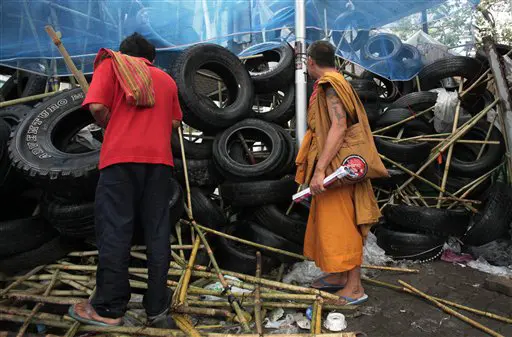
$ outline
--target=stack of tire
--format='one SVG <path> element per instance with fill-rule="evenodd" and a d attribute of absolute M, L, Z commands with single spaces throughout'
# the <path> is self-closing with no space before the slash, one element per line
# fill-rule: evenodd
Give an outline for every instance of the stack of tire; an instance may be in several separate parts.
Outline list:
<path fill-rule="evenodd" d="M 438 191 L 416 178 L 411 184 L 424 196 L 430 197 L 416 203 L 402 199 L 403 204 L 386 206 L 384 210 L 385 220 L 376 232 L 378 243 L 391 256 L 404 259 L 429 260 L 440 255 L 443 245 L 449 236 L 460 238 L 466 247 L 483 245 L 498 239 L 509 239 L 509 227 L 512 222 L 512 190 L 506 185 L 492 182 L 494 176 L 487 176 L 480 185 L 465 194 L 465 198 L 482 202 L 474 205 L 479 210 L 476 214 L 462 206 L 452 208 L 453 201 L 443 202 L 440 208 L 436 208 Z M 457 90 L 459 85 L 454 78 L 464 78 L 463 89 L 469 88 L 487 68 L 479 59 L 465 57 L 450 57 L 433 62 L 422 69 L 418 76 L 421 91 L 411 83 L 387 81 L 387 88 L 398 84 L 413 90 L 381 105 L 383 113 L 372 121 L 373 131 L 388 127 L 386 131 L 377 133 L 374 137 L 378 152 L 400 165 L 396 166 L 385 160 L 391 178 L 372 181 L 378 190 L 377 195 L 386 195 L 379 192 L 390 193 L 412 177 L 398 166 L 416 172 L 426 161 L 437 143 L 422 141 L 395 142 L 385 136 L 406 138 L 424 135 L 436 136 L 437 132 L 432 122 L 434 114 L 430 112 L 396 127 L 389 127 L 396 123 L 419 113 L 435 105 L 439 94 L 431 89 L 444 88 L 449 91 Z M 500 145 L 486 145 L 467 143 L 455 144 L 446 184 L 446 191 L 453 194 L 500 165 L 504 159 L 505 151 L 504 138 L 498 128 L 483 118 L 462 137 L 466 140 L 483 140 L 498 141 Z M 473 87 L 461 100 L 461 110 L 473 117 L 494 101 L 494 97 L 484 85 Z M 448 153 L 444 153 L 423 171 L 421 176 L 427 180 L 441 186 Z M 383 80 L 374 74 L 374 80 L 378 82 Z M 363 77 L 370 78 L 370 73 L 365 73 Z M 460 125 L 466 120 L 458 120 Z"/>
<path fill-rule="evenodd" d="M 260 244 L 301 254 L 308 211 L 296 205 L 287 216 L 286 211 L 290 204 L 292 194 L 296 192 L 298 187 L 294 181 L 295 143 L 289 132 L 289 122 L 294 115 L 294 51 L 288 43 L 269 43 L 252 47 L 252 51 L 264 50 L 259 58 L 249 58 L 243 61 L 222 47 L 211 45 L 197 45 L 182 52 L 174 61 L 171 73 L 178 86 L 185 123 L 212 138 L 200 142 L 184 141 L 189 181 L 192 186 L 192 203 L 194 216 L 199 222 L 222 231 Z M 232 270 L 251 273 L 255 270 L 256 255 L 254 248 L 220 237 L 216 243 L 216 254 L 222 267 Z M 214 103 L 204 94 L 217 91 L 217 81 L 208 87 L 208 79 L 195 79 L 190 74 L 207 72 L 223 81 L 225 89 L 220 96 L 216 92 L 212 99 L 218 100 Z M 177 178 L 184 185 L 185 180 L 178 137 L 174 137 L 172 142 Z M 264 269 L 268 270 L 278 263 L 292 260 L 264 253 Z M 218 187 L 220 198 L 212 192 Z"/>

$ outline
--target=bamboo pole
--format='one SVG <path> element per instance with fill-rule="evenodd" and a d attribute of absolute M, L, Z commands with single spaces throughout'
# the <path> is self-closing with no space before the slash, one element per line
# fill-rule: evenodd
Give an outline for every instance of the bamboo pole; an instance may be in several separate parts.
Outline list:
<path fill-rule="evenodd" d="M 310 336 L 316 336 L 316 322 L 318 318 L 317 314 L 318 308 L 318 302 L 316 299 L 313 305 L 310 327 Z"/>
<path fill-rule="evenodd" d="M 194 228 L 201 239 L 210 258 L 212 264 L 215 270 L 227 296 L 235 312 L 242 327 L 245 332 L 250 332 L 250 328 L 244 315 L 245 313 L 241 308 L 235 297 L 233 295 L 230 288 L 223 275 L 213 254 L 213 252 L 204 234 L 195 222 L 196 221 L 191 221 Z"/>
<path fill-rule="evenodd" d="M 487 333 L 492 336 L 499 337 L 504 337 L 504 336 L 489 328 L 465 316 L 443 304 L 430 296 L 424 293 L 403 281 L 399 280 L 399 283 L 413 292 L 422 297 L 430 301 L 447 313 L 458 318 L 463 321 Z"/>
<path fill-rule="evenodd" d="M 20 316 L 25 317 L 27 318 L 31 316 L 32 312 L 31 310 L 23 309 L 16 307 L 14 307 L 0 306 L 0 313 L 2 313 Z M 58 321 L 62 321 L 63 317 L 59 315 L 41 312 L 38 312 L 34 314 L 32 318 L 36 319 L 38 318 L 54 320 Z"/>
<path fill-rule="evenodd" d="M 475 140 L 457 140 L 457 141 L 453 143 L 462 144 L 468 144 L 487 145 L 498 145 L 502 142 L 498 141 L 489 141 L 483 140 L 485 141 Z M 445 139 L 423 138 L 422 141 L 427 142 L 443 142 L 447 140 Z"/>
<path fill-rule="evenodd" d="M 86 282 L 90 280 L 89 276 L 82 275 L 78 275 L 64 274 L 61 273 L 59 276 L 59 280 L 69 280 L 82 281 L 86 281 Z M 40 274 L 38 275 L 34 275 L 28 278 L 29 281 L 35 281 L 52 280 L 54 276 L 52 275 L 54 274 Z M 17 280 L 21 277 L 10 277 L 12 278 L 8 278 L 8 280 Z"/>
<path fill-rule="evenodd" d="M 482 119 L 486 113 L 500 101 L 497 99 L 479 113 L 474 116 L 471 120 L 465 123 L 465 125 L 459 128 L 455 134 L 448 138 L 450 140 L 440 144 L 438 150 L 431 154 L 429 159 L 417 170 L 415 175 L 402 184 L 402 185 L 397 188 L 401 190 L 408 185 L 433 162 L 437 159 L 438 154 L 443 152 L 455 141 L 463 136 L 481 119 Z"/>
<path fill-rule="evenodd" d="M 45 268 L 45 265 L 41 266 L 36 267 L 23 276 L 18 279 L 12 283 L 7 287 L 1 291 L 0 292 L 0 298 L 5 296 L 9 291 L 28 279 L 32 276 L 36 274 L 44 268 Z"/>
<path fill-rule="evenodd" d="M 510 318 L 505 317 L 492 313 L 483 311 L 463 305 L 437 297 L 431 296 L 434 299 L 444 304 L 476 314 L 483 316 L 500 321 L 505 323 L 512 324 L 512 317 Z M 411 294 L 418 295 L 407 288 L 398 286 L 385 282 L 367 278 L 362 276 L 363 281 L 377 285 L 387 287 L 396 290 L 406 292 Z"/>
<path fill-rule="evenodd" d="M 43 305 L 42 303 L 37 303 L 32 310 L 30 314 L 27 318 L 26 320 L 20 328 L 16 337 L 21 337 L 25 334 L 26 330 L 30 324 L 32 322 L 31 321 L 38 312 Z M 59 271 L 55 271 L 50 282 L 42 296 L 49 296 L 50 293 L 52 289 L 55 285 L 57 281 L 57 277 L 59 273 Z"/>
<path fill-rule="evenodd" d="M 54 91 L 52 92 L 44 93 L 31 96 L 24 97 L 7 101 L 1 102 L 0 103 L 0 108 L 3 108 L 19 104 L 23 104 L 29 102 L 41 99 L 52 96 L 58 93 L 60 93 L 60 91 Z"/>
<path fill-rule="evenodd" d="M 491 135 L 492 131 L 494 127 L 495 122 L 498 116 L 499 115 L 496 115 L 493 120 L 490 124 L 485 137 L 484 141 L 488 141 Z M 483 144 L 480 149 L 478 154 L 476 160 L 479 160 L 481 157 L 483 153 L 485 148 L 485 144 Z"/>
<path fill-rule="evenodd" d="M 448 177 L 449 170 L 451 163 L 454 148 L 454 144 L 451 144 L 448 148 L 448 152 L 447 156 L 444 170 L 441 185 L 441 190 L 439 193 L 439 199 L 443 197 Z M 458 100 L 456 107 L 454 119 L 452 129 L 452 134 L 454 134 L 458 127 L 458 121 L 460 113 L 461 104 L 461 100 Z M 441 206 L 442 200 L 438 199 L 436 207 L 438 210 Z M 463 86 L 463 81 L 461 80 L 459 87 L 459 94 L 461 93 Z"/>
<path fill-rule="evenodd" d="M 55 31 L 52 26 L 48 25 L 44 28 L 58 49 L 62 56 L 67 66 L 74 76 L 84 92 L 87 93 L 89 86 L 86 79 L 82 72 L 77 69 L 70 56 L 59 37 Z"/>
<path fill-rule="evenodd" d="M 406 123 L 419 117 L 423 115 L 432 110 L 435 106 L 433 106 L 409 117 L 405 119 L 388 126 L 372 132 L 373 136 L 389 130 Z"/>
<path fill-rule="evenodd" d="M 184 315 L 172 315 L 172 317 L 180 329 L 188 335 L 186 336 L 195 337 L 200 337 L 202 336 L 198 332 Z"/>
<path fill-rule="evenodd" d="M 260 291 L 260 284 L 258 283 L 255 290 L 254 316 L 256 328 L 257 332 L 259 336 L 263 336 L 262 318 L 261 313 L 262 304 L 261 300 Z M 257 250 L 256 255 L 257 264 L 256 262 L 256 272 L 255 277 L 260 280 L 261 274 L 262 264 L 261 253 Z"/>
<path fill-rule="evenodd" d="M 277 302 L 273 301 L 271 302 L 265 301 L 261 303 L 262 308 L 271 309 L 277 308 L 290 309 L 306 309 L 312 305 L 310 303 L 302 302 Z M 225 301 L 211 301 L 193 300 L 189 300 L 188 304 L 192 306 L 219 307 L 230 307 L 229 302 Z M 327 304 L 323 304 L 323 308 L 327 310 L 347 310 L 347 306 L 343 306 Z M 245 299 L 241 299 L 243 300 L 242 304 L 247 306 L 251 306 L 256 304 L 256 302 Z M 349 307 L 350 310 L 357 309 L 354 307 Z M 269 300 L 277 300 L 273 298 L 269 298 Z"/>
<path fill-rule="evenodd" d="M 321 334 L 322 332 L 322 312 L 323 300 L 320 296 L 317 300 L 318 301 L 317 310 L 317 315 L 315 327 L 315 334 Z"/>

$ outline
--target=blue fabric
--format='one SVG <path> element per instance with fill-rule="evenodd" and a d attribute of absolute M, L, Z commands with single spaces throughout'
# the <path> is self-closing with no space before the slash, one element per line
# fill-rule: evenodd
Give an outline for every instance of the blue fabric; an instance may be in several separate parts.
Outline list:
<path fill-rule="evenodd" d="M 102 47 L 117 49 L 121 40 L 128 35 L 136 31 L 147 37 L 158 49 L 159 55 L 168 50 L 178 50 L 199 42 L 208 42 L 220 44 L 238 54 L 248 47 L 262 42 L 286 40 L 290 42 L 294 41 L 295 5 L 293 0 L 127 0 L 22 0 L 22 1 L 0 1 L 0 64 L 31 70 L 41 68 L 33 64 L 43 64 L 46 74 L 69 74 L 58 51 L 45 32 L 44 27 L 49 24 L 62 33 L 62 41 L 79 68 L 87 73 L 91 72 L 95 53 Z M 442 3 L 446 0 L 387 1 L 377 0 L 306 0 L 307 41 L 312 41 L 324 38 L 334 32 L 349 29 L 371 29 L 381 27 L 398 19 Z M 387 64 L 379 65 L 375 70 L 384 76 L 399 79 L 411 76 L 419 70 L 420 64 L 408 65 L 408 69 L 404 70 L 388 60 Z M 369 68 L 371 64 L 357 51 L 337 49 L 337 54 Z M 353 10 L 363 14 L 364 20 L 351 20 L 347 13 Z"/>

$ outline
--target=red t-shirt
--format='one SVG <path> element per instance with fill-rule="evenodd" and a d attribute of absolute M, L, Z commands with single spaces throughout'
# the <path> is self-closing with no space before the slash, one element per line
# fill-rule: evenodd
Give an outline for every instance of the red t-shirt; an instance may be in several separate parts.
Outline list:
<path fill-rule="evenodd" d="M 113 67 L 112 59 L 105 59 L 94 72 L 93 79 L 83 105 L 85 107 L 92 103 L 102 104 L 109 108 L 111 113 L 109 122 L 106 129 L 100 155 L 99 170 L 117 163 L 140 163 L 161 164 L 173 166 L 173 160 L 171 147 L 172 120 L 182 120 L 182 114 L 178 99 L 177 86 L 171 76 L 147 62 L 150 68 L 155 94 L 155 105 L 150 108 L 141 108 L 127 103 L 124 92 L 116 78 Z"/>

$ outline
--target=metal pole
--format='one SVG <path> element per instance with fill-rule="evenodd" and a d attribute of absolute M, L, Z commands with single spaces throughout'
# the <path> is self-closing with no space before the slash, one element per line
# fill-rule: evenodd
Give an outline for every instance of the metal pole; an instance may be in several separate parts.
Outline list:
<path fill-rule="evenodd" d="M 428 22 L 427 10 L 426 9 L 421 12 L 422 22 L 422 28 L 423 32 L 427 34 L 429 33 Z"/>
<path fill-rule="evenodd" d="M 306 37 L 305 0 L 295 0 L 295 35 L 296 39 L 295 46 L 296 59 L 295 66 L 296 101 L 296 142 L 299 147 L 305 135 L 307 126 L 306 122 L 307 108 L 307 79 L 306 56 L 306 50 L 305 39 Z"/>

